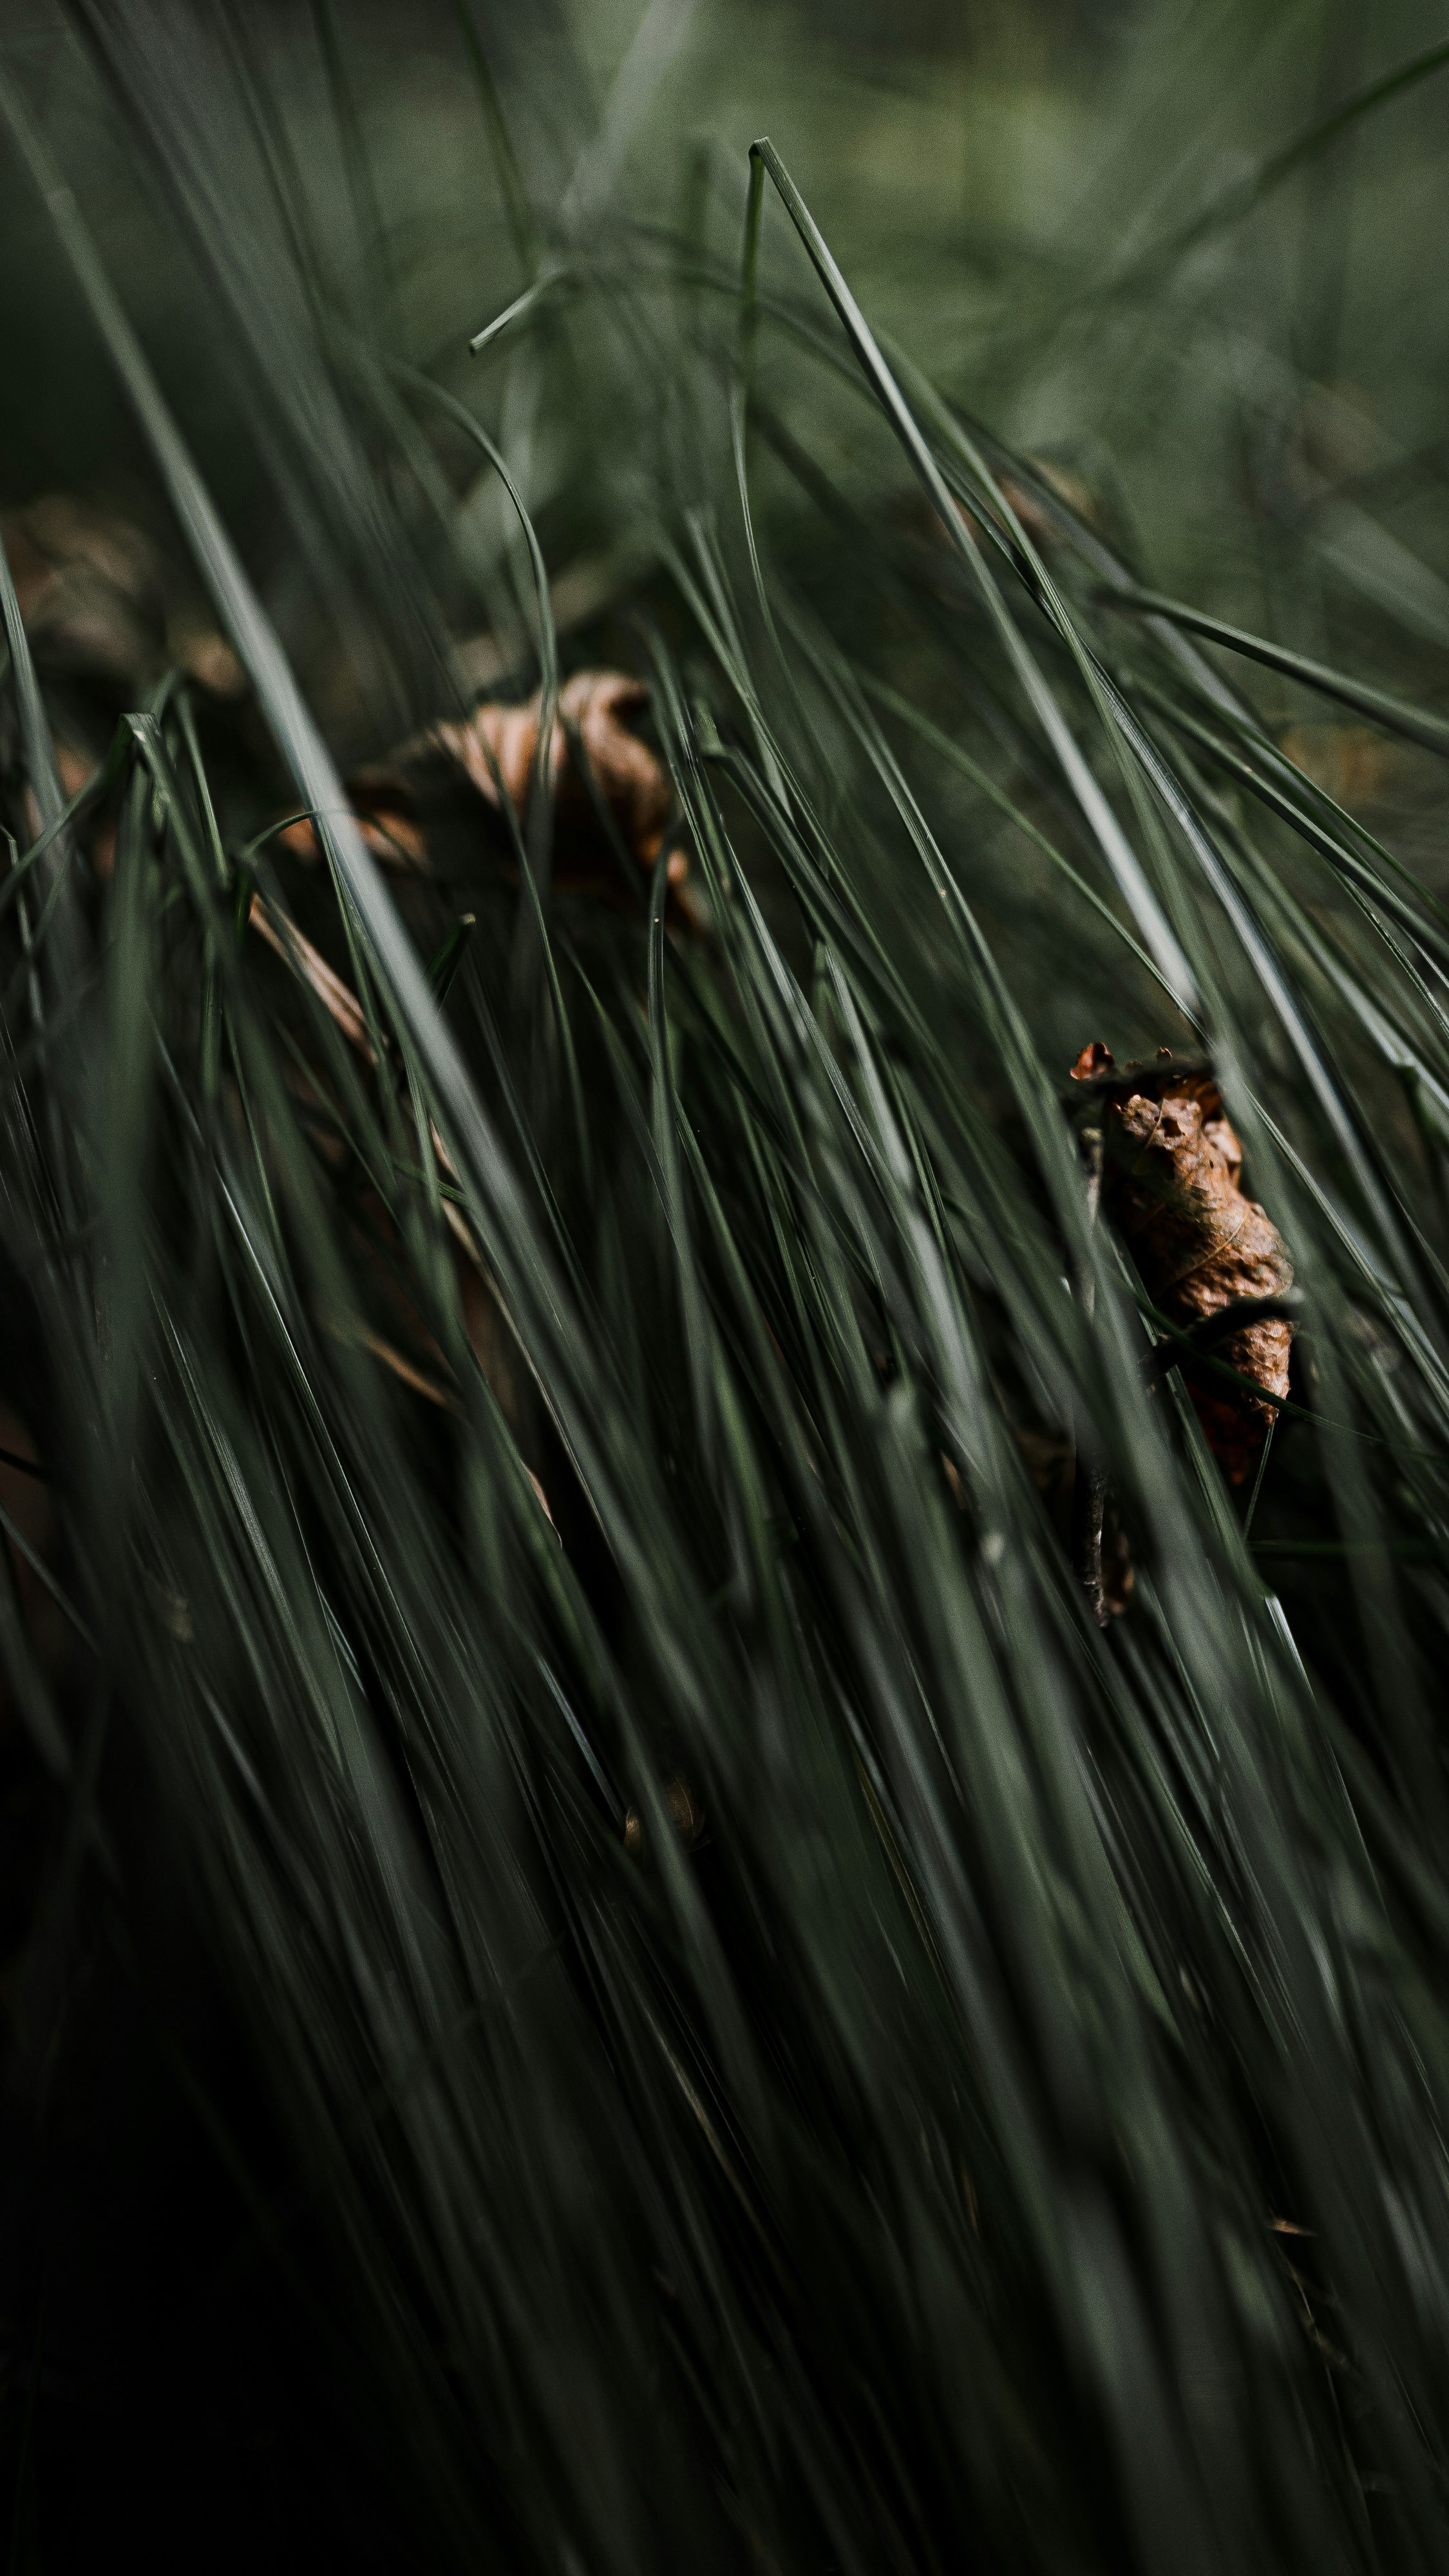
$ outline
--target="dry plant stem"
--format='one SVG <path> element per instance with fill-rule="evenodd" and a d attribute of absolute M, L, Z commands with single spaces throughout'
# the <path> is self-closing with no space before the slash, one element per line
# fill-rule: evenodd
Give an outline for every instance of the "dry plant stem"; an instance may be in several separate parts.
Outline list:
<path fill-rule="evenodd" d="M 1103 1581 L 1102 1550 L 1106 1479 L 1099 1466 L 1083 1454 L 1079 1437 L 1073 1489 L 1071 1539 L 1074 1568 L 1086 1595 L 1091 1614 L 1100 1628 L 1109 1623 Z M 1097 1222 L 1103 1166 L 1104 1140 L 1100 1128 L 1085 1130 L 1082 1140 L 1086 1162 L 1088 1217 L 1093 1226 Z M 1095 1293 L 1089 1275 L 1078 1279 L 1078 1294 L 1085 1316 L 1091 1320 Z"/>

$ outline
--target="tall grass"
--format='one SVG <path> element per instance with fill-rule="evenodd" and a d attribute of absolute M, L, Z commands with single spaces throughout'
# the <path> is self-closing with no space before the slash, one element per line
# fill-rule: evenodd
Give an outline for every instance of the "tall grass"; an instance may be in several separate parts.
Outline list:
<path fill-rule="evenodd" d="M 284 2181 L 259 2179 L 194 2067 L 185 2075 L 249 2202 L 248 2237 L 354 2386 L 423 2564 L 527 2569 L 1425 2569 L 1442 2563 L 1449 2428 L 1449 1918 L 1440 1686 L 1449 1610 L 1448 913 L 1341 774 L 1364 741 L 1423 823 L 1449 733 L 1437 664 L 1382 526 L 1304 429 L 1350 403 L 1288 357 L 1297 518 L 1236 517 L 1197 598 L 1131 532 L 1124 418 L 1185 404 L 1171 336 L 1224 344 L 1232 228 L 1343 144 L 1334 94 L 1086 289 L 1041 277 L 991 324 L 997 419 L 865 313 L 786 161 L 767 143 L 704 176 L 686 225 L 630 211 L 622 78 L 581 171 L 541 188 L 481 19 L 457 43 L 510 232 L 488 300 L 430 365 L 408 314 L 408 260 L 375 193 L 345 13 L 319 14 L 352 269 L 311 224 L 287 98 L 241 19 L 163 19 L 91 5 L 76 19 L 215 307 L 232 387 L 313 588 L 306 617 L 237 549 L 21 67 L 3 90 L 9 131 L 251 693 L 231 718 L 165 675 L 67 805 L 26 634 L 7 585 L 16 852 L 4 886 L 6 1295 L 44 1355 L 13 1388 L 54 1494 L 70 1647 L 57 1679 L 0 1620 L 9 1685 L 51 1778 L 54 1854 L 15 1990 L 27 2102 L 64 2039 L 67 1942 L 89 1903 L 123 1944 L 148 1860 L 107 1787 L 140 1754 L 289 2152 Z M 1089 1039 L 1210 1057 L 1302 1297 L 1293 1386 L 1249 1520 L 1208 1453 L 1147 1293 L 1091 1202 L 1064 1076 Z M 470 673 L 514 697 L 605 654 L 643 673 L 676 820 L 632 907 L 550 885 L 547 799 L 424 880 L 387 881 L 362 839 L 278 617 L 347 756 L 457 705 Z M 1100 1632 L 1031 1461 L 1054 1443 L 1105 1473 L 1136 1571 L 1131 1607 Z M 302 971 L 245 928 L 252 895 L 299 922 L 359 1000 L 367 1042 L 350 1044 Z M 1070 459 L 1018 452 L 1011 426 L 1081 369 L 1100 411 Z M 1394 89 L 1361 64 L 1362 135 L 1431 94 L 1443 48 Z M 432 1341 L 424 1391 L 385 1366 L 399 1289 Z M 706 926 L 691 933 L 667 898 L 670 846 L 688 847 Z M 465 912 L 477 923 L 443 1001 L 425 971 Z M 323 855 L 309 870 L 266 827 L 305 808 Z M 484 1294 L 504 1360 L 484 1375 L 465 1301 Z M 1242 567 L 1250 542 L 1272 558 L 1255 620 Z M 574 576 L 561 637 L 546 572 Z"/>

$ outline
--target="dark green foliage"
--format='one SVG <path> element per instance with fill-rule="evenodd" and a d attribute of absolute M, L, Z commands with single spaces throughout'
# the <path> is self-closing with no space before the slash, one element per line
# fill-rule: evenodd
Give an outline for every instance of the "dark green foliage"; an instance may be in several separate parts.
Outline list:
<path fill-rule="evenodd" d="M 632 908 L 552 888 L 545 797 L 439 879 L 385 881 L 349 815 L 332 755 L 19 86 L 6 112 L 252 696 L 228 717 L 165 677 L 67 809 L 22 624 L 8 599 L 14 862 L 1 887 L 5 1296 L 38 1355 L 20 1401 L 53 1489 L 70 1648 L 55 1677 L 0 1620 L 8 1686 L 50 1777 L 56 1840 L 17 1990 L 18 2079 L 42 2100 L 75 1920 L 90 1906 L 125 1946 L 140 1839 L 107 1806 L 116 1761 L 154 1782 L 188 1908 L 237 2003 L 291 2166 L 264 2178 L 193 2067 L 251 2231 L 327 2368 L 354 2371 L 423 2564 L 550 2570 L 1425 2570 L 1443 2564 L 1449 2432 L 1449 1906 L 1440 1678 L 1449 1641 L 1449 1292 L 1441 1205 L 1449 1127 L 1449 917 L 1434 891 L 1284 753 L 1284 677 L 1440 754 L 1432 674 L 1285 647 L 1158 595 L 1136 552 L 872 333 L 780 156 L 756 147 L 741 265 L 626 219 L 554 239 L 473 47 L 521 262 L 544 282 L 475 364 L 508 371 L 496 444 L 494 379 L 446 361 L 433 390 L 343 302 L 248 160 L 235 239 L 215 141 L 251 94 L 220 40 L 197 93 L 147 91 L 150 12 L 78 11 L 237 330 L 242 378 L 278 331 L 264 388 L 314 575 L 384 716 L 447 712 L 448 630 L 472 575 L 436 535 L 460 479 L 573 400 L 596 426 L 596 486 L 571 505 L 634 566 L 591 628 L 559 645 L 525 475 L 484 577 L 504 684 L 520 696 L 592 650 L 640 667 L 709 927 L 692 935 L 667 901 L 668 842 Z M 1303 1299 L 1293 1392 L 1252 1512 L 1221 1483 L 1122 1251 L 1092 1219 L 1065 1071 L 1092 1037 L 1210 1055 Z M 1100 1633 L 1029 1458 L 1053 1438 L 1103 1469 L 1136 1569 L 1131 1608 Z M 246 924 L 252 890 L 302 924 L 366 1013 L 364 1049 Z M 468 1270 L 487 1277 L 507 1366 L 485 1377 L 468 1330 Z M 308 872 L 265 829 L 299 805 L 319 817 L 325 863 Z M 404 1301 L 435 1399 L 388 1366 Z M 681 1777 L 705 1823 L 692 1843 L 670 1817 Z M 341 12 L 325 38 L 345 122 Z"/>

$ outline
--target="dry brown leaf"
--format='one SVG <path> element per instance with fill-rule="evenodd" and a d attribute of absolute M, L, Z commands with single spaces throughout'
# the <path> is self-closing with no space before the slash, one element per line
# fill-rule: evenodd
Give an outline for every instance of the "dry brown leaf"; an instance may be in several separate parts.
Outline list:
<path fill-rule="evenodd" d="M 572 831 L 597 827 L 587 784 L 574 763 L 568 732 L 575 732 L 600 794 L 640 866 L 653 865 L 670 811 L 669 779 L 654 753 L 623 721 L 624 714 L 647 703 L 643 683 L 618 672 L 584 670 L 572 676 L 560 693 L 550 752 L 557 829 L 561 842 Z M 495 769 L 516 809 L 523 813 L 537 760 L 542 709 L 541 694 L 521 706 L 480 705 L 466 724 L 437 726 L 434 739 L 463 768 L 481 794 L 496 805 L 499 801 Z"/>
<path fill-rule="evenodd" d="M 572 675 L 560 694 L 548 760 L 553 802 L 553 882 L 561 889 L 618 901 L 624 892 L 616 856 L 597 809 L 602 803 L 628 855 L 643 872 L 655 864 L 673 801 L 669 779 L 656 754 L 625 719 L 647 702 L 643 683 L 617 671 L 586 670 Z M 513 870 L 503 826 L 503 795 L 524 819 L 538 763 L 542 703 L 538 694 L 519 706 L 484 702 L 464 722 L 442 722 L 386 763 L 363 771 L 346 781 L 349 802 L 372 854 L 390 868 L 427 873 L 461 822 L 468 830 L 471 798 L 482 800 L 505 872 Z M 314 859 L 319 845 L 312 821 L 303 817 L 279 833 L 280 845 L 296 858 Z M 667 878 L 680 912 L 691 919 L 687 853 L 677 848 L 669 856 Z M 587 777 L 574 757 L 575 740 L 587 766 Z M 471 804 L 474 832 L 479 808 Z"/>
<path fill-rule="evenodd" d="M 706 1825 L 704 1810 L 697 1796 L 681 1776 L 676 1775 L 665 1784 L 662 1793 L 665 1808 L 670 1820 L 686 1849 L 693 1849 L 703 1837 Z M 638 1808 L 630 1807 L 626 1815 L 624 1841 L 626 1849 L 635 1852 L 642 1850 L 645 1840 L 643 1821 Z"/>
<path fill-rule="evenodd" d="M 1116 1069 L 1110 1051 L 1098 1042 L 1082 1051 L 1072 1076 L 1099 1089 L 1104 1152 L 1101 1206 L 1130 1248 L 1148 1294 L 1163 1313 L 1183 1328 L 1198 1327 L 1240 1300 L 1283 1296 L 1292 1286 L 1293 1269 L 1280 1235 L 1262 1208 L 1240 1190 L 1241 1146 L 1223 1111 L 1219 1088 L 1210 1073 L 1176 1065 L 1165 1049 L 1154 1062 Z M 1260 1451 L 1274 1408 L 1207 1371 L 1187 1365 L 1182 1375 L 1210 1444 L 1231 1483 L 1241 1484 Z M 1288 1395 L 1292 1321 L 1274 1315 L 1249 1321 L 1212 1346 L 1212 1356 L 1280 1400 Z"/>

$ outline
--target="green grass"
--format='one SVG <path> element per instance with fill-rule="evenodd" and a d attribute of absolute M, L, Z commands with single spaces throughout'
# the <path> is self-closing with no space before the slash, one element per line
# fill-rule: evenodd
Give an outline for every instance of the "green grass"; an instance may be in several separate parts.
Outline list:
<path fill-rule="evenodd" d="M 41 2100 L 77 1924 L 124 1943 L 145 1864 L 109 1786 L 137 1748 L 287 2149 L 275 2184 L 190 2073 L 248 2210 L 243 2238 L 340 2357 L 423 2564 L 522 2569 L 1432 2570 L 1442 2562 L 1449 2437 L 1449 1920 L 1441 1680 L 1449 1619 L 1449 913 L 1413 839 L 1438 812 L 1446 717 L 1435 650 L 1324 572 L 1313 505 L 1235 498 L 1216 353 L 1252 331 L 1261 264 L 1225 221 L 1269 216 L 1336 135 L 1304 19 L 1288 115 L 1231 182 L 1157 209 L 1145 251 L 1031 254 L 975 304 L 976 377 L 863 293 L 772 147 L 709 166 L 691 234 L 640 177 L 571 237 L 510 125 L 542 107 L 471 56 L 503 217 L 489 298 L 387 216 L 337 12 L 328 45 L 352 280 L 308 212 L 293 100 L 197 33 L 198 86 L 163 83 L 147 14 L 79 13 L 213 302 L 258 469 L 220 439 L 223 486 L 281 502 L 245 561 L 19 76 L 6 115 L 53 219 L 70 305 L 123 386 L 153 480 L 251 684 L 232 716 L 165 676 L 113 736 L 114 874 L 99 882 L 53 772 L 44 694 L 10 603 L 14 861 L 3 887 L 5 1250 L 46 1359 L 33 1427 L 56 1499 L 71 1646 L 57 1682 L 0 1621 L 10 1687 L 52 1776 L 49 1874 L 13 1986 L 21 2076 Z M 710 927 L 674 926 L 661 865 L 631 913 L 550 888 L 541 842 L 398 892 L 349 822 L 337 765 L 456 701 L 455 639 L 482 631 L 512 694 L 605 655 L 640 669 Z M 1246 1538 L 1117 1243 L 1091 1217 L 1064 1076 L 1093 1037 L 1210 1054 L 1303 1298 L 1293 1386 Z M 1104 1468 L 1137 1568 L 1132 1608 L 1099 1634 L 1020 1435 L 1056 1436 Z M 1383 809 L 1339 804 L 1283 748 L 1340 705 L 1410 752 Z M 253 885 L 297 918 L 364 1004 L 374 1068 L 243 921 Z M 422 1402 L 367 1347 L 390 1312 L 364 1228 L 429 1327 L 455 1409 Z M 516 1391 L 511 1420 L 471 1353 L 451 1210 L 491 1280 Z M 1364 63 L 1364 140 L 1442 97 L 1429 67 L 1393 91 Z M 1031 421 L 1076 375 L 1083 437 L 1045 472 Z M 257 836 L 299 806 L 320 816 L 325 864 L 309 872 Z M 1301 441 L 1313 382 L 1281 352 L 1262 410 Z M 442 1003 L 426 972 L 463 912 L 478 921 Z M 469 361 L 464 350 L 550 261 L 560 273 Z M 707 1823 L 687 1848 L 665 1798 L 682 1773 Z M 21 2394 L 14 2561 L 28 2545 Z M 1184 530 L 1152 546 L 1176 469 Z"/>

